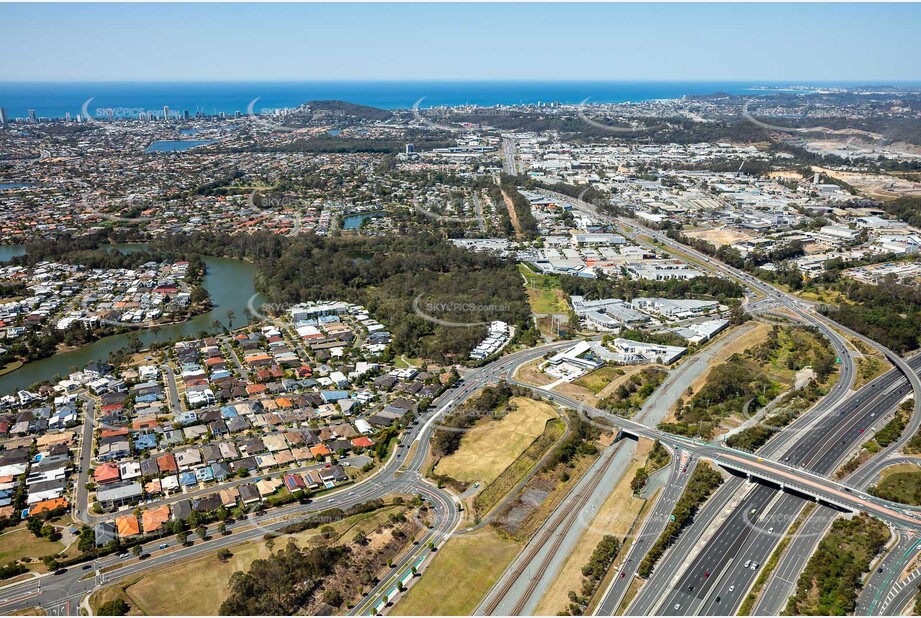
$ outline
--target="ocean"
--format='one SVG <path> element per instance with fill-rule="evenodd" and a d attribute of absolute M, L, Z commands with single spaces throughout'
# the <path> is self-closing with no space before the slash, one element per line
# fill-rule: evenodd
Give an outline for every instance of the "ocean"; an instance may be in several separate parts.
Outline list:
<path fill-rule="evenodd" d="M 484 106 L 557 102 L 573 104 L 589 98 L 590 102 L 635 102 L 723 92 L 734 94 L 757 94 L 753 86 L 771 86 L 781 89 L 794 83 L 690 81 L 685 82 L 547 81 L 362 81 L 261 82 L 0 82 L 0 107 L 5 108 L 10 118 L 25 118 L 31 108 L 39 118 L 63 118 L 67 112 L 75 117 L 90 98 L 87 108 L 94 116 L 100 108 L 122 110 L 124 116 L 133 117 L 139 112 L 162 112 L 165 105 L 174 113 L 202 111 L 205 115 L 246 113 L 251 102 L 256 113 L 271 109 L 293 108 L 312 100 L 340 100 L 387 109 L 410 108 L 419 98 L 424 98 L 419 107 L 471 104 Z M 849 84 L 813 84 L 802 85 L 845 86 Z"/>

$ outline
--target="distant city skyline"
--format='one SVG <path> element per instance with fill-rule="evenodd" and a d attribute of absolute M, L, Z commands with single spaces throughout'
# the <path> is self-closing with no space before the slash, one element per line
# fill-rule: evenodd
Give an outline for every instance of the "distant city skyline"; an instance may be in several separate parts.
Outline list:
<path fill-rule="evenodd" d="M 5 61 L 0 68 L 0 81 L 186 81 L 441 80 L 723 80 L 880 83 L 921 80 L 917 59 L 921 54 L 921 7 L 915 4 L 363 4 L 162 4 L 6 4 L 0 28 Z"/>

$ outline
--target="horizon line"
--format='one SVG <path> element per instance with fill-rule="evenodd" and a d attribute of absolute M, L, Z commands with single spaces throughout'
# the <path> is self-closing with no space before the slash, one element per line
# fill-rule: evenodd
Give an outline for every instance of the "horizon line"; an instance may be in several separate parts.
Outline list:
<path fill-rule="evenodd" d="M 793 79 L 787 80 L 776 78 L 703 78 L 683 79 L 661 78 L 484 78 L 360 78 L 250 79 L 94 79 L 0 79 L 0 84 L 128 83 L 136 84 L 151 83 L 191 83 L 214 84 L 237 83 L 353 83 L 438 82 L 447 83 L 470 82 L 555 83 L 664 83 L 742 83 L 749 82 L 759 86 L 759 82 L 782 83 L 793 85 L 819 85 L 852 84 L 872 86 L 883 86 L 893 84 L 921 84 L 921 77 L 909 79 L 867 79 L 857 78 L 835 79 Z"/>

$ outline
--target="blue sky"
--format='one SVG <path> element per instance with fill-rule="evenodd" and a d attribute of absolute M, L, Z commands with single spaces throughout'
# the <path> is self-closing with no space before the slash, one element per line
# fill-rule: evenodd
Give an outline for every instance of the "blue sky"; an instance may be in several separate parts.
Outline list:
<path fill-rule="evenodd" d="M 85 80 L 89 81 L 450 79 L 659 80 L 921 81 L 921 4 L 897 4 L 239 4 L 4 4 L 0 10 L 0 81 Z"/>

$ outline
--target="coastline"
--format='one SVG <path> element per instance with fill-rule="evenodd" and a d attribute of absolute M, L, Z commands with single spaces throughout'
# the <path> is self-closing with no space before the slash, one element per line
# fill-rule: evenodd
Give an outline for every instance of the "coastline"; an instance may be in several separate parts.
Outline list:
<path fill-rule="evenodd" d="M 292 109 L 314 100 L 339 100 L 387 110 L 409 110 L 422 98 L 424 107 L 469 105 L 488 106 L 534 105 L 542 103 L 578 104 L 588 98 L 594 103 L 620 103 L 641 102 L 726 92 L 733 94 L 790 90 L 802 92 L 801 88 L 855 88 L 867 82 L 770 82 L 703 80 L 699 81 L 661 80 L 648 81 L 626 80 L 383 80 L 318 81 L 163 82 L 0 82 L 0 95 L 11 118 L 24 117 L 29 109 L 34 109 L 39 117 L 62 120 L 67 113 L 76 116 L 91 98 L 93 107 L 136 107 L 146 109 L 160 109 L 165 105 L 174 110 L 190 110 L 207 109 L 209 114 L 259 113 L 271 109 Z M 894 87 L 921 87 L 919 83 L 893 83 Z"/>

